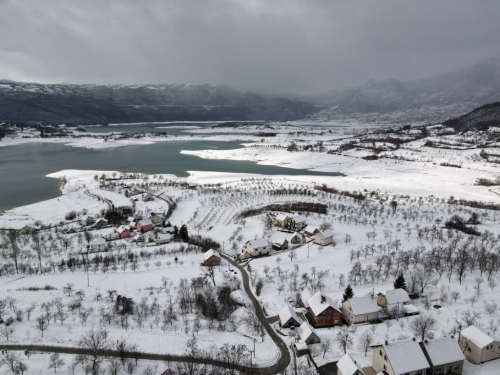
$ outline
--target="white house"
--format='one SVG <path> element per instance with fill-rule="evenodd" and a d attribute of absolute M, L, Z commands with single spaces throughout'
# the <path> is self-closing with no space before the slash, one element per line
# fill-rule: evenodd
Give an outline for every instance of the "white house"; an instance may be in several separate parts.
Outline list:
<path fill-rule="evenodd" d="M 411 301 L 406 290 L 401 288 L 397 288 L 399 289 L 394 289 L 385 291 L 378 293 L 377 298 L 377 304 L 382 307 L 386 307 L 391 308 L 397 305 L 401 306 L 405 304 L 409 304 Z"/>
<path fill-rule="evenodd" d="M 322 231 L 320 230 L 315 234 L 315 238 L 314 242 L 317 244 L 324 246 L 331 244 L 333 242 L 333 238 L 334 232 L 331 230 L 326 230 Z"/>
<path fill-rule="evenodd" d="M 345 354 L 337 363 L 337 375 L 365 375 L 365 374 L 361 368 L 357 363 L 349 354 Z"/>
<path fill-rule="evenodd" d="M 304 229 L 304 234 L 310 237 L 316 234 L 319 230 L 319 229 L 313 226 L 309 225 Z"/>
<path fill-rule="evenodd" d="M 342 311 L 344 320 L 350 324 L 354 324 L 366 322 L 377 321 L 379 318 L 378 313 L 379 315 L 380 308 L 374 300 L 369 296 L 364 297 L 355 297 L 345 301 L 342 304 Z"/>
<path fill-rule="evenodd" d="M 471 362 L 477 364 L 500 358 L 500 339 L 488 332 L 474 326 L 471 326 L 461 331 L 460 336 L 460 344 L 465 357 Z"/>
<path fill-rule="evenodd" d="M 164 244 L 171 242 L 172 238 L 172 235 L 168 234 L 160 233 L 158 234 L 157 235 L 155 241 L 157 245 Z"/>
<path fill-rule="evenodd" d="M 295 231 L 299 231 L 306 227 L 306 217 L 297 214 L 297 215 L 292 216 L 290 220 L 290 229 L 294 230 Z"/>
<path fill-rule="evenodd" d="M 274 224 L 275 226 L 279 226 L 283 228 L 285 228 L 288 226 L 290 219 L 291 218 L 287 215 L 281 213 L 277 215 L 276 215 L 274 219 Z"/>
<path fill-rule="evenodd" d="M 303 239 L 302 235 L 299 233 L 295 232 L 291 237 L 290 239 L 290 243 L 294 245 L 297 245 L 302 243 Z"/>
<path fill-rule="evenodd" d="M 425 355 L 418 342 L 413 338 L 408 340 L 404 340 L 392 342 L 385 342 L 385 344 L 373 346 L 372 365 L 373 369 L 377 372 L 383 372 L 390 375 L 399 375 L 403 374 L 420 375 L 429 375 L 427 370 L 431 367 Z"/>
<path fill-rule="evenodd" d="M 298 327 L 303 323 L 303 320 L 297 316 L 297 314 L 289 304 L 286 304 L 280 311 L 278 317 L 279 315 L 280 326 L 283 328 L 287 328 L 291 326 Z"/>
<path fill-rule="evenodd" d="M 457 375 L 462 374 L 464 361 L 465 357 L 456 339 L 452 337 L 445 337 L 437 339 L 421 342 L 420 345 L 431 365 L 431 374 L 438 374 Z"/>
<path fill-rule="evenodd" d="M 106 241 L 105 239 L 101 237 L 98 237 L 90 241 L 89 245 L 92 252 L 105 251 L 106 247 Z"/>
<path fill-rule="evenodd" d="M 269 253 L 271 247 L 266 239 L 262 238 L 258 238 L 258 239 L 251 240 L 246 243 L 246 250 L 251 256 L 255 256 L 264 255 Z"/>

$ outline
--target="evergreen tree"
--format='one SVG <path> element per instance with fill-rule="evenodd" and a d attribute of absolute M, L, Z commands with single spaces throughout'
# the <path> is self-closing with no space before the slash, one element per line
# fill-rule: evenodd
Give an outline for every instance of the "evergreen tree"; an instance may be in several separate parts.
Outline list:
<path fill-rule="evenodd" d="M 348 284 L 344 292 L 343 296 L 342 303 L 354 297 L 354 293 L 350 284 Z"/>
<path fill-rule="evenodd" d="M 394 289 L 398 289 L 400 288 L 405 290 L 406 292 L 407 288 L 406 282 L 402 273 L 400 273 L 394 282 Z"/>
<path fill-rule="evenodd" d="M 179 239 L 179 230 L 177 226 L 174 226 L 174 239 L 177 239 L 175 240 Z"/>
<path fill-rule="evenodd" d="M 180 238 L 182 241 L 187 242 L 188 242 L 189 238 L 187 227 L 184 225 L 182 225 L 179 232 Z"/>

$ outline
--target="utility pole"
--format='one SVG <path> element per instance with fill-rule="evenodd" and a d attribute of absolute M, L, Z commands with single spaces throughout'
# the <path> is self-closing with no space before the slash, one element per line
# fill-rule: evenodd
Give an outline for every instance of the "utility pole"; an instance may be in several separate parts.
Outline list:
<path fill-rule="evenodd" d="M 309 257 L 309 252 L 310 246 L 310 242 L 308 242 L 308 259 Z"/>
<path fill-rule="evenodd" d="M 254 339 L 254 345 L 253 356 L 255 359 L 255 351 L 256 339 L 254 336 L 253 341 Z"/>

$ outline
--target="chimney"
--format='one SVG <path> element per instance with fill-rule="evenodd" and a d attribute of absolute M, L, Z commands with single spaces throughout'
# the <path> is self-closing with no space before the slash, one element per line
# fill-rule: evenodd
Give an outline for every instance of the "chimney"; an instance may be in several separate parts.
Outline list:
<path fill-rule="evenodd" d="M 451 335 L 451 338 L 454 339 L 454 335 Z"/>
<path fill-rule="evenodd" d="M 414 337 L 411 338 L 413 339 L 411 340 L 416 341 L 416 338 Z"/>
<path fill-rule="evenodd" d="M 321 303 L 325 303 L 326 301 L 326 300 L 325 296 L 321 295 Z"/>
<path fill-rule="evenodd" d="M 387 340 L 385 340 L 385 345 L 388 345 L 389 344 Z"/>

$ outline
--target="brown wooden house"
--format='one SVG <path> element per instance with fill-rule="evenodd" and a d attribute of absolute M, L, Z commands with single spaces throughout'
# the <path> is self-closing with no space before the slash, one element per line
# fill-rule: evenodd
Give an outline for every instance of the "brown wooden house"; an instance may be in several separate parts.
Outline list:
<path fill-rule="evenodd" d="M 319 292 L 310 297 L 307 301 L 308 307 L 308 311 L 311 318 L 312 322 L 315 327 L 327 327 L 341 325 L 342 323 L 342 314 L 340 310 L 336 307 L 332 299 L 326 295 Z"/>

